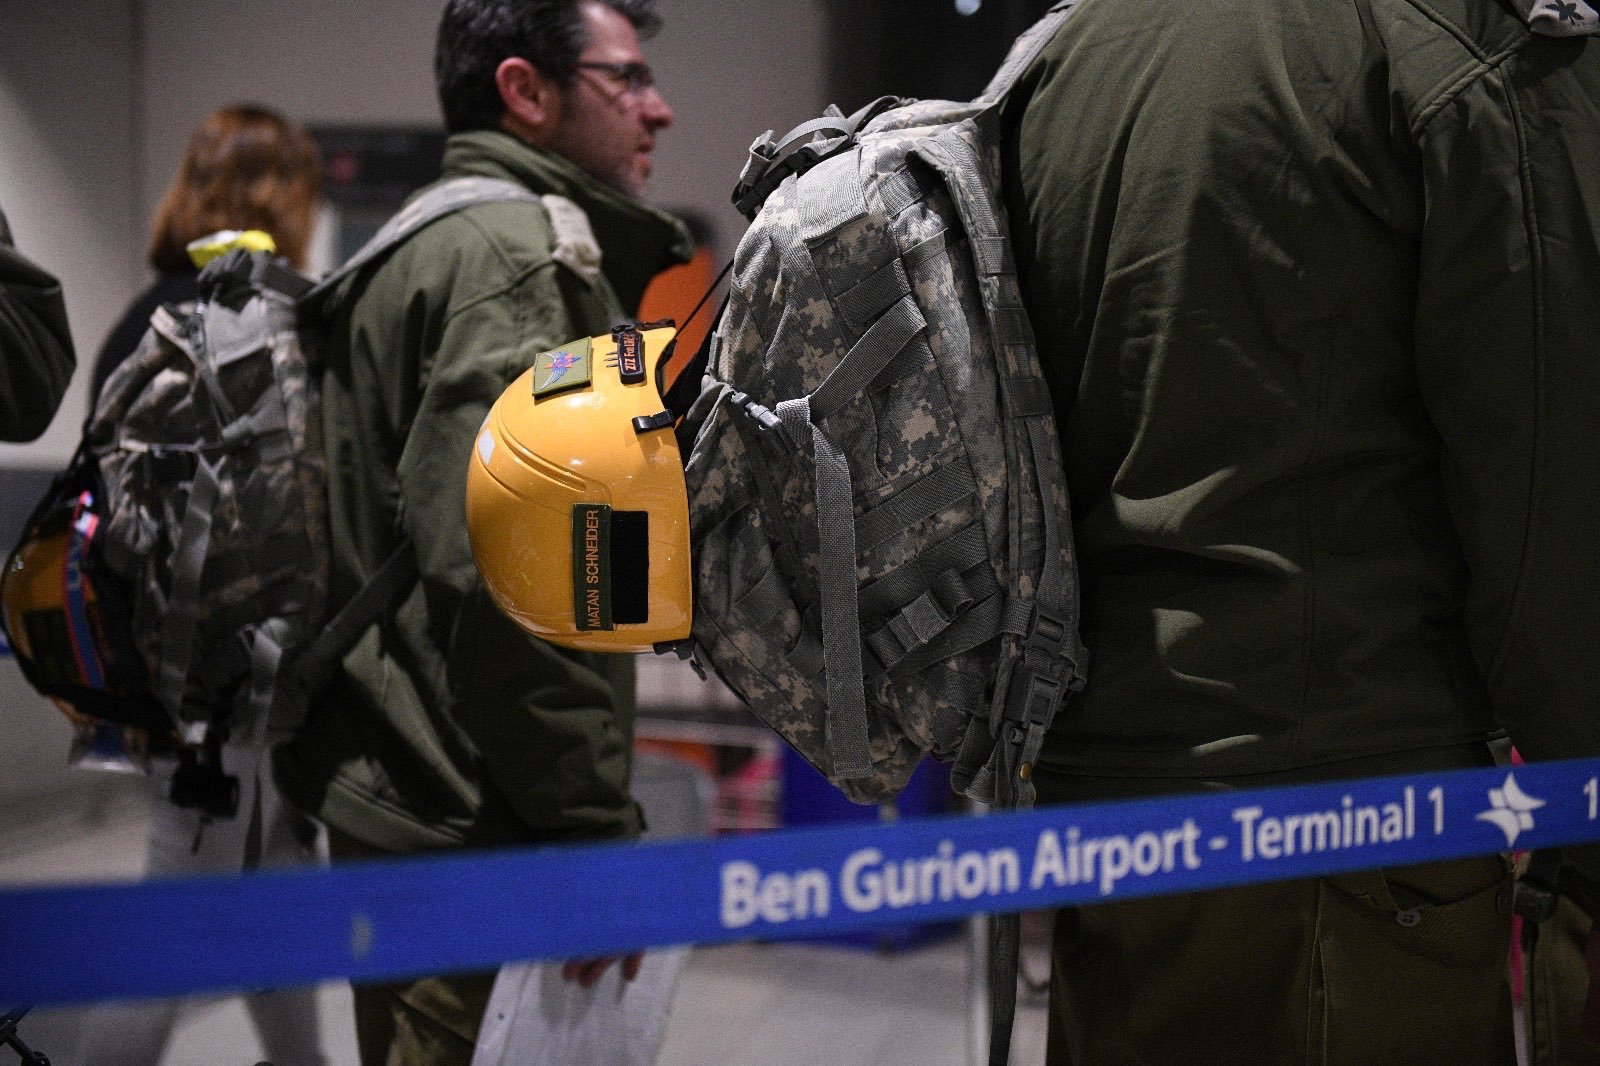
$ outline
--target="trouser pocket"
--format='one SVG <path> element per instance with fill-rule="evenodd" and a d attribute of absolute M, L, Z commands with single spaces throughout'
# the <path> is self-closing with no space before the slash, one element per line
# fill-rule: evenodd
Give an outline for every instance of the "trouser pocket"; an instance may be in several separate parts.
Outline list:
<path fill-rule="evenodd" d="M 1509 918 L 1499 912 L 1497 896 L 1510 876 L 1510 865 L 1499 855 L 1326 877 L 1318 911 L 1312 996 L 1314 1006 L 1310 1060 L 1331 1063 L 1391 1063 L 1510 1064 L 1514 1059 L 1508 967 Z"/>

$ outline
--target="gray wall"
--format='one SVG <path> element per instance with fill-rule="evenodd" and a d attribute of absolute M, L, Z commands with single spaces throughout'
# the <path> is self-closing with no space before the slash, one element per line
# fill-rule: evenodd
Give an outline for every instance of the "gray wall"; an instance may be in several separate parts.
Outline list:
<path fill-rule="evenodd" d="M 189 131 L 206 112 L 223 103 L 251 99 L 280 109 L 310 124 L 438 124 L 431 79 L 432 41 L 442 0 L 0 0 L 0 205 L 11 218 L 21 247 L 63 277 L 81 365 L 88 363 L 121 310 L 147 279 L 141 264 L 147 217 L 168 181 Z M 823 0 L 661 0 L 667 28 L 646 47 L 679 122 L 660 139 L 652 198 L 664 206 L 696 209 L 714 221 L 727 254 L 742 223 L 726 200 L 752 138 L 769 127 L 783 131 L 824 107 L 826 28 Z M 0 445 L 0 467 L 64 465 L 84 415 L 83 372 L 46 438 L 30 446 Z"/>
<path fill-rule="evenodd" d="M 71 455 L 85 411 L 87 367 L 109 328 L 148 278 L 141 264 L 147 217 L 171 176 L 189 131 L 204 114 L 222 103 L 249 100 L 276 107 L 309 124 L 437 124 L 431 77 L 432 42 L 441 0 L 0 0 L 0 198 L 22 249 L 62 277 L 81 361 L 67 402 L 44 438 L 31 445 L 0 445 L 0 495 L 32 497 L 36 488 L 8 471 L 60 469 Z M 696 209 L 716 224 L 724 256 L 742 229 L 726 198 L 752 139 L 766 128 L 787 129 L 824 107 L 826 28 L 822 0 L 660 0 L 667 27 L 646 49 L 679 120 L 659 141 L 652 198 L 665 206 Z M 0 662 L 0 717 L 9 738 L 0 755 L 0 796 L 63 786 L 64 727 L 7 662 Z M 8 549 L 14 534 L 0 529 L 1 550 Z"/>
<path fill-rule="evenodd" d="M 19 248 L 62 278 L 80 363 L 79 381 L 43 440 L 30 446 L 0 445 L 0 468 L 33 465 L 64 466 L 84 416 L 82 366 L 138 287 L 142 274 L 134 235 L 139 232 L 136 171 L 133 12 L 128 0 L 0 0 L 0 205 L 12 223 Z"/>

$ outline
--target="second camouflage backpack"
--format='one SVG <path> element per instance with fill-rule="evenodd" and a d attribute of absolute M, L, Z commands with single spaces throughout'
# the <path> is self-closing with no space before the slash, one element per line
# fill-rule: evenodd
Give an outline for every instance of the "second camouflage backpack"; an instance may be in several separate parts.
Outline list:
<path fill-rule="evenodd" d="M 703 388 L 684 422 L 696 581 L 693 639 L 698 653 L 752 709 L 855 801 L 878 802 L 895 796 L 926 752 L 954 764 L 953 782 L 969 796 L 1005 808 L 1031 805 L 1030 767 L 1055 713 L 1085 675 L 1069 505 L 1052 406 L 1014 274 L 1000 189 L 999 107 L 1011 85 L 1067 16 L 1071 4 L 1060 4 L 1018 42 L 983 96 L 971 103 L 880 101 L 847 120 L 836 111 L 777 140 L 759 139 L 735 199 L 755 221 L 737 248 L 730 295 L 709 347 Z"/>
<path fill-rule="evenodd" d="M 80 724 L 107 723 L 148 735 L 153 750 L 175 749 L 181 759 L 171 798 L 221 816 L 233 813 L 238 783 L 221 770 L 221 744 L 231 738 L 263 756 L 270 744 L 298 728 L 308 701 L 366 627 L 414 582 L 415 562 L 405 541 L 350 602 L 329 619 L 329 561 L 318 359 L 330 295 L 344 279 L 376 262 L 415 232 L 448 213 L 483 202 L 539 199 L 523 187 L 489 178 L 461 178 L 436 186 L 401 210 L 353 259 L 317 285 L 264 252 L 229 251 L 204 267 L 198 303 L 158 309 L 139 347 L 106 380 L 71 467 L 56 480 L 33 515 L 4 575 L 1 615 L 28 680 Z"/>

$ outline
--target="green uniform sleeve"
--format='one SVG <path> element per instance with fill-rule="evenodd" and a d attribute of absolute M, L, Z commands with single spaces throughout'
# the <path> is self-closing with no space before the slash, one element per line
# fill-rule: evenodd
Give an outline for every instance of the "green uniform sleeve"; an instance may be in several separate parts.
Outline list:
<path fill-rule="evenodd" d="M 575 328 L 563 300 L 558 266 L 548 264 L 494 292 L 475 298 L 450 314 L 425 377 L 420 404 L 398 466 L 403 523 L 415 546 L 421 578 L 431 605 L 441 605 L 450 617 L 434 619 L 436 630 L 448 633 L 446 670 L 454 703 L 452 715 L 481 755 L 489 782 L 541 839 L 556 840 L 637 835 L 641 827 L 638 809 L 629 792 L 633 666 L 631 657 L 570 652 L 527 635 L 496 608 L 479 581 L 466 534 L 464 500 L 468 460 L 477 433 L 492 404 L 541 352 L 573 338 Z"/>
<path fill-rule="evenodd" d="M 1561 114 L 1571 107 L 1587 108 L 1600 91 L 1600 64 L 1552 64 L 1547 77 L 1524 79 L 1518 74 L 1548 59 L 1559 46 L 1539 40 L 1444 104 L 1420 131 L 1425 209 L 1415 327 L 1421 395 L 1441 439 L 1440 467 L 1468 572 L 1463 619 L 1497 718 L 1529 761 L 1600 756 L 1600 658 L 1594 651 L 1600 628 L 1600 495 L 1593 486 L 1600 471 L 1600 346 L 1593 311 L 1600 268 L 1600 238 L 1592 211 L 1600 199 L 1600 130 L 1591 123 L 1530 123 L 1529 116 Z M 1586 878 L 1600 884 L 1600 847 L 1570 848 L 1569 858 Z"/>
<path fill-rule="evenodd" d="M 73 373 L 75 359 L 61 287 L 55 278 L 16 251 L 5 218 L 0 213 L 0 440 L 28 441 L 44 432 L 58 407 Z"/>

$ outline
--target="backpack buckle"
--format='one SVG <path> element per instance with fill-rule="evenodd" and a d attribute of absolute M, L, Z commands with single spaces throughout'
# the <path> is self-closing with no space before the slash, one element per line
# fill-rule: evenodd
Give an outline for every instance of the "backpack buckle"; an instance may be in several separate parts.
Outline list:
<path fill-rule="evenodd" d="M 1497 910 L 1504 915 L 1518 914 L 1526 921 L 1541 924 L 1551 919 L 1556 911 L 1558 897 L 1556 892 L 1547 886 L 1519 878 L 1502 887 L 1497 900 Z"/>
<path fill-rule="evenodd" d="M 1526 869 L 1501 889 L 1497 897 L 1497 910 L 1504 915 L 1519 914 L 1525 921 L 1541 924 L 1553 918 L 1556 912 L 1559 895 L 1557 884 L 1562 863 L 1562 855 L 1559 849 L 1547 849 L 1535 850 L 1528 858 Z"/>
<path fill-rule="evenodd" d="M 1028 628 L 1021 655 L 1014 668 L 1003 716 L 1011 722 L 1042 727 L 1048 725 L 1067 694 L 1081 690 L 1084 684 L 1078 665 L 1067 652 L 1072 629 L 1066 620 L 1035 603 L 1032 621 Z"/>
<path fill-rule="evenodd" d="M 749 194 L 777 158 L 779 146 L 775 139 L 775 131 L 770 129 L 753 141 L 749 150 L 749 157 L 736 185 L 732 200 L 737 204 Z"/>
<path fill-rule="evenodd" d="M 1069 692 L 1076 693 L 1084 688 L 1087 680 L 1081 663 L 1082 647 L 1077 643 L 1074 627 L 1066 620 L 1036 604 L 1032 624 L 1029 628 L 1024 650 L 1024 657 L 1032 663 L 1049 663 L 1057 665 L 1049 672 L 1056 677 L 1060 664 L 1067 667 L 1067 676 L 1064 680 Z"/>
<path fill-rule="evenodd" d="M 770 409 L 758 403 L 750 396 L 741 392 L 733 392 L 728 398 L 731 403 L 753 421 L 764 434 L 774 432 L 793 450 L 794 444 L 781 417 Z"/>

